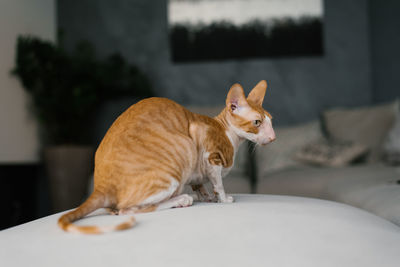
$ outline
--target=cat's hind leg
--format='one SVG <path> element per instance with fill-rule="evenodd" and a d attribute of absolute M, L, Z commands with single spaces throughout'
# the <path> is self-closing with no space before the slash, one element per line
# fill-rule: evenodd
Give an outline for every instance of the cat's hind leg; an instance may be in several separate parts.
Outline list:
<path fill-rule="evenodd" d="M 191 206 L 193 203 L 193 197 L 187 194 L 182 194 L 162 202 L 158 204 L 156 210 L 162 210 L 171 208 L 186 207 Z"/>
<path fill-rule="evenodd" d="M 163 210 L 173 208 L 178 208 L 191 206 L 193 203 L 193 197 L 187 194 L 181 194 L 183 195 L 176 196 L 157 204 L 146 205 L 146 206 L 128 208 L 119 210 L 119 215 L 124 215 L 138 213 L 142 213 Z"/>
<path fill-rule="evenodd" d="M 173 208 L 187 207 L 192 205 L 193 203 L 193 197 L 192 197 L 187 194 L 181 194 L 183 195 L 176 196 L 157 204 L 152 204 L 139 207 L 135 206 L 130 208 L 118 209 L 120 210 L 114 209 L 107 209 L 108 212 L 113 215 L 132 215 L 136 213 L 142 213 L 151 212 L 157 210 L 163 210 Z"/>

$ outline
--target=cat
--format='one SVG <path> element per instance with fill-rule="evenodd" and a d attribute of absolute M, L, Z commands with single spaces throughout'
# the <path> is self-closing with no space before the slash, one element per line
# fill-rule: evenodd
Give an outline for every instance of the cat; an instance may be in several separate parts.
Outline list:
<path fill-rule="evenodd" d="M 72 223 L 77 220 L 100 208 L 106 208 L 111 214 L 130 214 L 192 205 L 194 197 L 201 201 L 215 201 L 229 203 L 234 201 L 233 197 L 225 193 L 222 178 L 233 166 L 235 153 L 242 142 L 246 139 L 264 146 L 276 139 L 272 125 L 271 116 L 262 106 L 267 86 L 266 81 L 262 80 L 252 90 L 246 99 L 242 86 L 235 83 L 229 90 L 226 100 L 226 106 L 219 115 L 213 118 L 193 113 L 171 100 L 164 98 L 147 98 L 133 105 L 120 115 L 107 132 L 95 153 L 94 190 L 90 197 L 78 208 L 61 216 L 57 223 L 64 231 L 94 234 L 130 228 L 135 224 L 134 216 L 128 221 L 115 226 L 102 227 L 96 226 L 79 226 Z M 191 185 L 196 195 L 181 194 L 185 184 Z M 203 185 L 210 181 L 213 186 L 214 194 L 209 194 Z"/>

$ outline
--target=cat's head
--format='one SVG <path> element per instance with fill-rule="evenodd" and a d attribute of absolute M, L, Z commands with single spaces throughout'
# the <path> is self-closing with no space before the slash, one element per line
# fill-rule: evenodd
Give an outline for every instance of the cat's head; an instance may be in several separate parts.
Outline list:
<path fill-rule="evenodd" d="M 226 103 L 227 119 L 232 130 L 240 137 L 249 140 L 258 144 L 265 145 L 275 140 L 276 138 L 272 125 L 272 116 L 267 111 L 263 109 L 262 105 L 266 90 L 267 84 L 265 80 L 262 80 L 255 86 L 246 99 L 242 86 L 239 84 L 235 84 L 231 87 L 226 99 Z"/>

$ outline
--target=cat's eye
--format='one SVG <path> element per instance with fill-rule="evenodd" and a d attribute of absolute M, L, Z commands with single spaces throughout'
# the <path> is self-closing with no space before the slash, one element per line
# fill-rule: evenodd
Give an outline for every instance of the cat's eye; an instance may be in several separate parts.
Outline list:
<path fill-rule="evenodd" d="M 261 120 L 254 120 L 253 123 L 254 126 L 259 127 L 261 124 Z"/>

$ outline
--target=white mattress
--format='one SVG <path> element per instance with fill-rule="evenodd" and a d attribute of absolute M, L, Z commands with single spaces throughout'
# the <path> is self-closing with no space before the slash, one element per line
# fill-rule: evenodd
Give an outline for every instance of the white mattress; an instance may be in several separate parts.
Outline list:
<path fill-rule="evenodd" d="M 98 267 L 105 266 L 202 266 L 316 266 L 320 267 L 327 266 L 375 266 L 399 266 L 400 258 L 400 228 L 392 223 L 359 209 L 339 203 L 307 198 L 264 195 L 236 195 L 236 202 L 231 204 L 197 203 L 191 207 L 135 215 L 138 223 L 134 228 L 124 231 L 95 236 L 87 236 L 63 232 L 55 225 L 60 213 L 0 232 L 0 266 L 52 266 L 94 266 Z M 122 216 L 93 216 L 79 222 L 83 224 L 113 224 L 126 219 Z"/>

